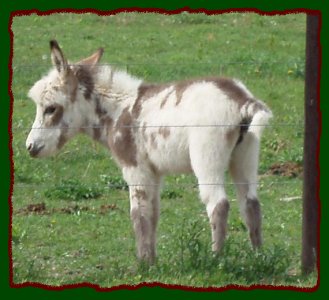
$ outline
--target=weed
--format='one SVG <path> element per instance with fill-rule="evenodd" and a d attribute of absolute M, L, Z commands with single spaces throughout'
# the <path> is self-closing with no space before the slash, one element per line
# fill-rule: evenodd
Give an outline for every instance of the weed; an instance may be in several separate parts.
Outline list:
<path fill-rule="evenodd" d="M 166 189 L 161 192 L 161 198 L 174 199 L 181 198 L 183 196 L 183 192 L 179 189 Z"/>
<path fill-rule="evenodd" d="M 231 276 L 234 280 L 243 281 L 248 284 L 272 281 L 277 277 L 279 277 L 285 274 L 289 268 L 290 262 L 289 256 L 286 249 L 283 248 L 276 244 L 274 244 L 271 248 L 265 247 L 255 251 L 248 245 L 231 241 L 233 240 L 228 240 L 223 248 L 223 252 L 219 258 L 218 263 L 219 263 L 218 267 Z"/>
<path fill-rule="evenodd" d="M 95 186 L 89 186 L 79 181 L 74 179 L 68 180 L 62 180 L 53 187 L 47 189 L 44 194 L 47 198 L 54 199 L 61 199 L 76 200 L 96 198 L 102 195 L 101 189 Z"/>
<path fill-rule="evenodd" d="M 190 220 L 184 219 L 181 229 L 180 236 L 178 237 L 179 253 L 179 260 L 178 264 L 180 269 L 182 273 L 198 270 L 203 270 L 208 269 L 209 265 L 209 259 L 213 256 L 208 252 L 211 247 L 210 243 L 205 243 L 203 233 L 205 232 L 205 228 L 201 225 L 199 221 L 195 220 Z"/>
<path fill-rule="evenodd" d="M 26 235 L 26 229 L 22 229 L 21 226 L 14 224 L 12 226 L 12 241 L 14 244 L 18 244 L 21 243 Z"/>
<path fill-rule="evenodd" d="M 175 257 L 177 261 L 171 263 L 178 266 L 178 272 L 179 276 L 184 276 L 184 274 L 196 274 L 201 273 L 209 279 L 217 273 L 223 273 L 224 276 L 235 282 L 242 282 L 248 284 L 252 284 L 266 282 L 274 282 L 286 274 L 291 264 L 291 260 L 289 256 L 288 250 L 277 244 L 261 248 L 257 251 L 253 250 L 247 239 L 237 241 L 230 237 L 228 237 L 220 253 L 216 254 L 211 251 L 211 244 L 204 234 L 209 232 L 199 221 L 185 220 L 182 223 L 181 231 L 178 238 L 179 242 L 178 256 Z M 164 265 L 157 267 L 164 271 Z"/>
<path fill-rule="evenodd" d="M 201 13 L 196 14 L 192 14 L 185 12 L 182 13 L 175 16 L 174 17 L 173 22 L 177 24 L 188 24 L 186 25 L 193 24 L 209 24 L 217 22 L 216 18 L 210 17 L 205 14 Z"/>
<path fill-rule="evenodd" d="M 102 174 L 101 176 L 100 174 L 101 181 L 107 185 L 110 189 L 124 190 L 126 191 L 128 190 L 128 186 L 126 182 L 122 177 L 123 176 L 113 176 Z"/>

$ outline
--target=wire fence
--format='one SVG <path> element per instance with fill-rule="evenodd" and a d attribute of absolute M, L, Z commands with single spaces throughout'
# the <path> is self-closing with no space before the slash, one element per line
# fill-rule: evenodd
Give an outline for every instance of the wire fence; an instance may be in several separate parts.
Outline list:
<path fill-rule="evenodd" d="M 261 180 L 253 182 L 213 182 L 182 182 L 176 183 L 172 182 L 164 184 L 144 184 L 136 182 L 128 185 L 127 183 L 113 184 L 109 183 L 101 187 L 107 189 L 127 189 L 130 187 L 156 186 L 160 185 L 164 189 L 169 189 L 175 187 L 186 189 L 196 188 L 200 186 L 228 186 L 251 185 L 255 185 L 258 187 L 265 187 L 285 185 L 296 185 L 296 181 L 290 180 L 284 180 L 273 181 Z M 139 126 L 131 125 L 117 126 L 117 127 L 142 129 L 149 128 L 198 128 L 212 128 L 238 126 L 231 124 L 212 124 L 204 125 L 198 124 L 200 125 L 153 125 Z M 304 128 L 303 124 L 299 123 L 276 123 L 278 124 L 256 125 L 253 126 L 276 127 L 285 127 L 293 129 L 298 128 Z M 15 183 L 14 188 L 38 188 L 45 187 L 49 188 L 52 186 L 48 184 L 19 183 Z M 41 130 L 52 130 L 55 128 L 42 128 L 44 127 L 37 128 L 21 126 L 12 128 L 17 131 L 34 129 Z M 75 157 L 82 153 L 80 149 L 66 151 Z M 104 126 L 87 126 L 82 128 L 84 129 L 104 128 Z M 94 151 L 85 150 L 84 155 L 88 151 L 87 156 L 90 151 L 90 157 L 96 154 Z M 90 162 L 85 170 L 86 174 L 90 166 Z M 65 127 L 66 130 L 69 127 Z M 81 127 L 77 128 L 81 130 Z"/>
<path fill-rule="evenodd" d="M 260 180 L 253 182 L 231 182 L 227 181 L 223 182 L 196 182 L 195 179 L 190 179 L 191 182 L 169 182 L 158 184 L 133 183 L 131 184 L 124 183 L 116 184 L 111 183 L 101 184 L 103 189 L 120 189 L 125 190 L 131 187 L 142 187 L 159 186 L 164 190 L 169 190 L 173 188 L 186 189 L 192 189 L 197 188 L 200 186 L 207 186 L 211 187 L 220 186 L 229 186 L 252 185 L 259 187 L 257 188 L 273 187 L 279 187 L 283 185 L 296 185 L 296 180 L 283 180 L 283 177 L 279 180 L 262 180 L 260 177 Z M 213 128 L 235 126 L 231 124 L 222 124 L 220 125 L 188 125 L 166 126 L 162 125 L 160 126 L 156 125 L 142 126 L 120 126 L 118 127 L 143 129 L 148 128 L 195 128 Z M 14 183 L 14 189 L 26 189 L 55 188 L 57 185 L 42 183 L 37 184 L 29 183 Z M 303 128 L 303 124 L 290 124 L 255 125 L 257 126 L 276 127 L 278 126 L 292 128 Z M 81 153 L 81 149 L 75 149 L 65 152 L 77 157 Z M 83 159 L 90 154 L 90 160 L 95 155 L 95 151 L 86 150 L 84 151 Z M 16 130 L 30 130 L 32 127 L 21 127 L 12 129 Z M 103 128 L 103 126 L 87 126 L 83 129 Z M 55 128 L 33 128 L 31 129 L 52 130 Z M 65 179 L 60 176 L 60 181 L 70 180 L 69 178 Z M 86 174 L 90 166 L 90 162 L 85 170 Z M 298 174 L 291 177 L 298 177 Z M 54 177 L 51 181 L 54 182 Z M 302 182 L 302 179 L 297 182 Z M 110 159 L 110 152 L 109 154 L 108 153 Z"/>
<path fill-rule="evenodd" d="M 223 62 L 219 63 L 213 62 L 167 62 L 163 63 L 155 61 L 150 63 L 151 62 L 120 62 L 102 63 L 98 63 L 96 67 L 110 66 L 111 67 L 125 67 L 129 68 L 131 66 L 147 66 L 151 65 L 176 67 L 175 66 L 183 67 L 181 66 L 209 66 L 220 69 L 221 66 L 251 65 L 269 65 L 267 66 L 276 65 L 290 65 L 294 66 L 298 65 L 305 66 L 305 62 L 304 58 L 287 60 L 274 61 L 257 59 L 256 58 L 252 60 L 242 60 Z M 12 67 L 14 70 L 18 68 L 29 68 L 42 67 L 49 68 L 50 64 L 48 61 L 50 62 L 50 58 L 46 55 L 42 57 L 43 60 L 47 60 L 43 63 L 19 64 L 17 65 L 13 64 Z M 68 66 L 73 66 L 76 64 L 70 64 L 69 62 Z"/>
<path fill-rule="evenodd" d="M 196 65 L 204 67 L 211 67 L 211 70 L 220 75 L 224 73 L 227 68 L 240 66 L 255 67 L 266 68 L 279 67 L 281 71 L 294 73 L 298 77 L 303 78 L 304 61 L 297 60 L 281 61 L 268 61 L 254 60 L 252 61 L 234 61 L 217 64 L 205 62 L 177 63 L 162 63 L 152 62 L 152 65 L 161 66 L 177 67 L 181 68 L 185 66 Z M 259 181 L 247 183 L 243 182 L 210 182 L 200 183 L 194 182 L 182 183 L 184 182 L 160 184 L 164 188 L 177 187 L 187 189 L 196 188 L 199 186 L 225 186 L 244 185 L 248 184 L 262 187 L 267 186 L 278 186 L 283 185 L 296 184 L 296 182 L 291 180 L 266 181 L 260 180 Z M 145 125 L 113 125 L 114 129 L 127 128 L 139 130 L 166 128 L 170 129 L 191 128 L 217 128 L 236 127 L 236 124 L 150 124 Z M 304 126 L 304 122 L 281 122 L 273 123 L 264 125 L 262 124 L 239 124 L 239 126 L 261 126 L 269 128 L 282 128 L 303 130 Z M 99 64 L 99 66 L 110 66 L 116 68 L 120 68 L 126 71 L 133 68 L 140 68 L 144 66 L 150 65 L 150 63 L 127 63 L 115 62 L 110 64 Z M 20 69 L 28 70 L 38 68 L 46 70 L 49 69 L 49 64 L 45 63 L 12 65 L 14 72 Z M 37 127 L 31 127 L 13 123 L 11 130 L 15 133 L 20 131 L 39 130 L 54 130 L 56 128 Z M 123 184 L 108 184 L 103 188 L 112 189 L 116 189 L 133 187 L 152 186 L 154 184 L 143 184 L 137 183 L 128 185 L 125 183 Z M 101 129 L 106 128 L 102 125 L 95 125 L 91 126 L 85 126 L 77 128 L 73 127 L 55 127 L 59 129 L 80 129 L 84 130 L 93 129 Z M 14 188 L 41 188 L 43 184 L 35 184 L 15 183 Z M 281 99 L 271 99 L 271 102 L 281 101 Z M 44 61 L 50 57 L 43 57 Z M 49 187 L 48 183 L 46 186 Z"/>
<path fill-rule="evenodd" d="M 247 186 L 253 185 L 265 187 L 263 186 L 286 185 L 296 185 L 296 182 L 289 180 L 284 181 L 278 180 L 279 181 L 264 182 L 266 181 L 248 182 L 235 182 L 213 183 L 178 183 L 156 184 L 137 184 L 139 183 L 133 184 L 108 184 L 102 188 L 106 189 L 123 189 L 131 187 L 160 187 L 165 189 L 169 189 L 174 187 L 179 188 L 186 189 L 197 188 L 200 186 L 230 186 L 249 185 Z M 19 183 L 21 184 L 14 184 L 14 188 L 39 188 L 44 187 L 51 188 L 56 187 L 56 185 L 42 184 L 25 184 Z"/>
<path fill-rule="evenodd" d="M 176 79 L 189 77 L 190 78 L 197 78 L 201 76 L 220 76 L 237 77 L 241 80 L 255 76 L 261 78 L 271 76 L 275 73 L 292 78 L 305 79 L 305 57 L 299 57 L 289 60 L 271 61 L 267 59 L 254 57 L 250 60 L 242 60 L 223 62 L 180 62 L 182 61 L 161 63 L 156 61 L 148 62 L 122 62 L 100 63 L 94 67 L 110 67 L 115 71 L 123 71 L 128 72 L 135 76 L 140 77 L 145 80 L 151 79 L 163 80 L 172 82 L 174 73 Z M 51 68 L 49 55 L 43 55 L 42 60 L 45 61 L 41 63 L 21 64 L 13 64 L 12 69 L 14 74 L 13 79 L 15 82 L 15 72 L 29 72 L 27 79 L 31 79 L 31 77 L 37 77 L 46 72 Z M 236 73 L 236 68 L 240 69 Z M 192 66 L 198 68 L 191 68 Z"/>
<path fill-rule="evenodd" d="M 158 128 L 211 128 L 232 127 L 242 126 L 255 127 L 291 127 L 302 128 L 305 126 L 301 123 L 288 123 L 266 124 L 267 125 L 261 124 L 252 124 L 242 123 L 238 125 L 234 124 L 212 124 L 180 125 L 113 125 L 113 129 L 127 128 L 134 129 Z M 66 129 L 103 129 L 108 127 L 98 125 L 93 126 L 70 127 L 52 127 L 48 128 L 44 127 L 14 127 L 11 129 L 18 130 L 22 130 L 20 129 L 29 130 L 43 130 Z"/>

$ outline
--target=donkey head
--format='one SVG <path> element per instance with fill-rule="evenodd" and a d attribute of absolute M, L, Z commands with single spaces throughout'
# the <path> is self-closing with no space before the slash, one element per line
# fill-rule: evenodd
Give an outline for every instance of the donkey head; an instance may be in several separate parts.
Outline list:
<path fill-rule="evenodd" d="M 63 54 L 57 42 L 53 40 L 50 44 L 52 62 L 55 68 L 50 71 L 49 74 L 37 81 L 29 92 L 28 96 L 33 99 L 36 105 L 36 116 L 31 130 L 26 141 L 26 146 L 29 152 L 32 157 L 42 157 L 49 156 L 56 153 L 67 141 L 80 131 L 84 124 L 88 111 L 91 107 L 90 99 L 94 88 L 93 73 L 96 65 L 99 61 L 103 53 L 103 49 L 100 49 L 95 53 L 89 57 L 73 65 L 69 64 Z"/>

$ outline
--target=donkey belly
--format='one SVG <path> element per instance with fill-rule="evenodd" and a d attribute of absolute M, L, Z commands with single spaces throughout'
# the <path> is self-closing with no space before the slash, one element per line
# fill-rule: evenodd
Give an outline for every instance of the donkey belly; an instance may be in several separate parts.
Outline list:
<path fill-rule="evenodd" d="M 166 131 L 162 129 L 157 130 L 158 134 L 154 135 L 150 134 L 150 139 L 144 144 L 146 148 L 147 155 L 153 166 L 155 166 L 159 173 L 163 174 L 188 173 L 192 171 L 191 167 L 187 134 L 186 129 L 175 128 Z"/>
<path fill-rule="evenodd" d="M 189 173 L 192 171 L 189 156 L 187 153 L 174 153 L 176 152 L 169 153 L 159 152 L 159 156 L 154 156 L 155 160 L 154 160 L 150 157 L 155 167 L 156 167 L 160 174 L 170 174 Z"/>

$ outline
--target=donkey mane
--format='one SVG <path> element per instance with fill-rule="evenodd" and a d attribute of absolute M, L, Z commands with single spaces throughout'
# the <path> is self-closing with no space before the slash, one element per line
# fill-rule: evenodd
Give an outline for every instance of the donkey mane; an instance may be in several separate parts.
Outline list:
<path fill-rule="evenodd" d="M 126 93 L 130 91 L 135 91 L 137 87 L 141 84 L 142 80 L 136 77 L 131 75 L 125 71 L 121 70 L 109 65 L 99 65 L 96 70 L 94 74 L 95 86 L 102 90 L 108 90 L 110 87 L 112 90 L 112 92 L 122 93 Z"/>

